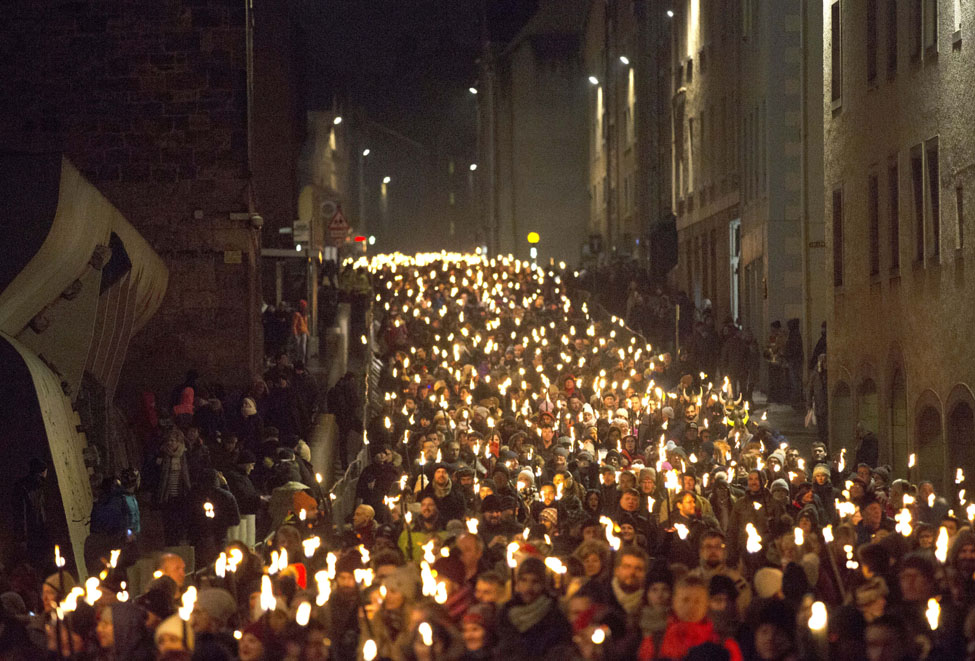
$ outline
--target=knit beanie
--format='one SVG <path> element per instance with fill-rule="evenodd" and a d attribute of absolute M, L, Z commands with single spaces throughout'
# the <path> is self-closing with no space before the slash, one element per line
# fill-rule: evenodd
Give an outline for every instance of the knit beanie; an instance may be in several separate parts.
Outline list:
<path fill-rule="evenodd" d="M 642 468 L 639 473 L 639 481 L 641 482 L 646 479 L 656 480 L 656 473 L 655 469 L 651 468 Z"/>
<path fill-rule="evenodd" d="M 827 479 L 829 479 L 831 475 L 831 471 L 829 467 L 825 464 L 820 463 L 816 465 L 813 469 L 813 475 L 814 477 L 818 474 L 822 473 L 826 475 Z"/>
<path fill-rule="evenodd" d="M 165 633 L 173 636 L 184 642 L 184 645 L 188 650 L 193 651 L 195 645 L 194 634 L 191 626 L 187 623 L 185 627 L 183 622 L 178 615 L 172 615 L 161 622 L 156 629 L 154 635 L 154 641 L 158 647 L 161 638 Z M 184 629 L 187 635 L 187 641 L 183 639 Z"/>
<path fill-rule="evenodd" d="M 777 595 L 782 589 L 783 573 L 780 569 L 770 567 L 765 567 L 758 570 L 755 574 L 753 581 L 755 587 L 756 595 L 760 598 L 771 598 Z"/>
<path fill-rule="evenodd" d="M 772 482 L 770 490 L 772 492 L 779 490 L 785 491 L 787 494 L 789 491 L 789 486 L 785 479 L 779 478 Z"/>
<path fill-rule="evenodd" d="M 71 574 L 67 572 L 61 572 L 50 575 L 46 578 L 44 583 L 53 589 L 58 593 L 59 600 L 63 600 L 71 590 L 76 586 L 76 582 Z M 62 583 L 63 576 L 63 585 Z"/>
<path fill-rule="evenodd" d="M 539 515 L 539 522 L 542 523 L 547 522 L 554 526 L 557 525 L 558 512 L 555 508 L 549 507 L 542 510 Z"/>
<path fill-rule="evenodd" d="M 886 597 L 889 593 L 886 583 L 882 577 L 875 576 L 865 582 L 855 589 L 856 606 L 861 608 L 866 606 L 883 597 Z"/>
<path fill-rule="evenodd" d="M 418 580 L 416 573 L 412 566 L 405 565 L 398 568 L 381 580 L 387 589 L 395 591 L 401 594 L 409 601 L 415 600 L 417 592 Z"/>
<path fill-rule="evenodd" d="M 195 609 L 205 612 L 212 618 L 218 621 L 222 625 L 226 625 L 237 609 L 237 604 L 235 599 L 228 591 L 221 588 L 204 588 L 198 592 L 197 600 Z"/>

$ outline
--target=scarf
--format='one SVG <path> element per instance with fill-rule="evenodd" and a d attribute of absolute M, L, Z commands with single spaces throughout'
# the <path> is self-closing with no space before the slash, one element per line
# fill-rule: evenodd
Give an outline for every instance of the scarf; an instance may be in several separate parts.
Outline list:
<path fill-rule="evenodd" d="M 632 592 L 626 592 L 619 583 L 617 578 L 614 577 L 611 582 L 611 587 L 616 598 L 628 616 L 636 612 L 640 607 L 643 599 L 644 591 L 639 589 Z"/>
<path fill-rule="evenodd" d="M 529 604 L 512 606 L 509 610 L 508 617 L 511 622 L 519 633 L 524 633 L 540 622 L 548 613 L 554 604 L 553 599 L 546 595 L 542 595 Z"/>
<path fill-rule="evenodd" d="M 432 482 L 432 484 L 435 496 L 439 499 L 445 498 L 449 495 L 451 491 L 452 483 L 448 476 L 447 482 L 445 487 L 441 488 L 436 482 Z"/>

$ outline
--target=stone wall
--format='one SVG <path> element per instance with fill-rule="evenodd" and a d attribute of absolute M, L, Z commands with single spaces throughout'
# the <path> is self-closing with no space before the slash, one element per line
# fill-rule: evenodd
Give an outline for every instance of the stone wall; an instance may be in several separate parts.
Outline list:
<path fill-rule="evenodd" d="M 160 312 L 132 342 L 117 393 L 123 398 L 146 386 L 156 390 L 164 404 L 170 388 L 190 366 L 231 386 L 245 382 L 260 366 L 258 235 L 246 220 L 230 220 L 230 213 L 294 214 L 279 197 L 268 201 L 268 209 L 256 205 L 248 159 L 247 74 L 247 40 L 245 3 L 222 0 L 95 0 L 88 2 L 25 0 L 5 9 L 0 18 L 0 112 L 3 146 L 29 149 L 38 144 L 60 148 L 148 240 L 170 268 L 170 285 Z M 274 164 L 286 179 L 282 188 L 288 191 L 287 168 Z M 264 190 L 275 190 L 274 180 L 263 180 Z"/>

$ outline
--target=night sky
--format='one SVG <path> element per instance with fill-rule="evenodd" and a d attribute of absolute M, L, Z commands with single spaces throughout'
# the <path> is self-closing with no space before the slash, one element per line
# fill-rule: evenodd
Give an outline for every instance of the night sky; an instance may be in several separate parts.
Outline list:
<path fill-rule="evenodd" d="M 515 35 L 536 8 L 538 0 L 302 0 L 298 3 L 308 108 L 330 108 L 333 97 L 364 107 L 372 118 L 427 144 L 459 94 L 467 94 L 467 88 L 476 83 L 478 57 L 481 49 L 482 15 L 486 15 L 491 39 L 503 43 Z"/>

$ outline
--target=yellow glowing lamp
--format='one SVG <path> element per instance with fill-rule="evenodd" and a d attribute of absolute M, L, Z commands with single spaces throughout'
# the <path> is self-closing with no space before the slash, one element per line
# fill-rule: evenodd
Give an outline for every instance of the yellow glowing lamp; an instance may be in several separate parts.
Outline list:
<path fill-rule="evenodd" d="M 528 233 L 527 240 L 529 244 L 536 244 L 540 241 L 540 237 L 539 233 L 533 231 Z"/>

